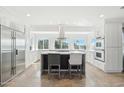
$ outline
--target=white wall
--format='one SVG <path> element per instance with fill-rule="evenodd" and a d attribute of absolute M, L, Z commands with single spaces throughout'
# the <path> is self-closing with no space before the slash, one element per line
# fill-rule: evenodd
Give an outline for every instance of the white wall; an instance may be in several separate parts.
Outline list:
<path fill-rule="evenodd" d="M 25 34 L 26 38 L 26 53 L 25 51 L 26 55 L 25 59 L 26 61 L 25 60 L 26 64 L 26 69 L 28 67 L 33 63 L 39 60 L 40 58 L 39 54 L 40 56 L 39 51 L 35 50 L 36 49 L 30 50 L 31 42 L 31 38 L 33 38 L 33 42 L 35 47 L 33 48 L 36 48 L 36 46 L 35 46 L 37 42 L 36 41 L 36 36 L 31 34 L 30 31 L 31 31 L 31 27 L 27 25 L 26 26 L 26 30 L 25 28 L 26 32 Z"/>
<path fill-rule="evenodd" d="M 30 26 L 25 26 L 25 34 L 26 40 L 26 44 L 25 57 L 25 62 L 26 68 L 32 64 L 32 61 L 30 59 Z"/>

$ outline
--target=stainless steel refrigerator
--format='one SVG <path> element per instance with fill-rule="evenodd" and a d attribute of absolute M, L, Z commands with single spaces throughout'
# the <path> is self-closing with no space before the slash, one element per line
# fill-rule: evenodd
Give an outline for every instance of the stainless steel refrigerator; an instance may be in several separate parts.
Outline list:
<path fill-rule="evenodd" d="M 25 66 L 25 36 L 23 32 L 19 31 L 16 30 L 6 26 L 0 25 L 0 85 L 2 85 L 9 81 L 10 80 L 15 76 L 22 72 L 23 70 L 24 72 Z"/>
<path fill-rule="evenodd" d="M 124 26 L 122 29 L 123 33 L 122 31 L 122 45 L 123 57 L 123 73 L 124 71 Z"/>

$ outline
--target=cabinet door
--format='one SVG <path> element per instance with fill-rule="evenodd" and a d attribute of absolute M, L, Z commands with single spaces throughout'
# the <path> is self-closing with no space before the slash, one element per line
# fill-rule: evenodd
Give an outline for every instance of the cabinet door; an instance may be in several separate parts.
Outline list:
<path fill-rule="evenodd" d="M 12 42 L 11 37 L 11 30 L 8 28 L 4 26 L 1 26 L 1 83 L 3 83 L 10 79 L 12 77 L 11 70 L 12 72 L 11 64 L 12 66 L 11 61 L 12 48 L 11 47 L 12 45 L 11 40 Z"/>
<path fill-rule="evenodd" d="M 24 33 L 18 32 L 16 32 L 16 74 L 20 73 L 21 72 L 25 69 L 25 38 Z"/>
<path fill-rule="evenodd" d="M 105 68 L 106 72 L 121 72 L 122 70 L 122 48 L 107 48 L 105 53 L 106 59 L 106 64 Z"/>
<path fill-rule="evenodd" d="M 121 47 L 122 45 L 122 25 L 119 23 L 109 23 L 105 25 L 105 47 L 111 48 L 114 47 Z"/>

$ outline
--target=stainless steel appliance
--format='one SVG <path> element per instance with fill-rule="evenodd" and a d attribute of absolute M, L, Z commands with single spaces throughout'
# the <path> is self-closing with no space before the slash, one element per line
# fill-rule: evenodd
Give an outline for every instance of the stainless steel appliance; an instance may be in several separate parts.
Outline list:
<path fill-rule="evenodd" d="M 16 56 L 15 55 L 16 59 L 16 74 L 20 73 L 21 72 L 25 69 L 25 39 L 24 35 L 25 37 L 24 33 L 19 32 L 15 32 L 16 39 L 15 42 L 16 48 L 15 52 Z"/>
<path fill-rule="evenodd" d="M 25 42 L 24 33 L 18 31 L 6 26 L 0 25 L 0 85 L 5 84 L 6 82 L 10 80 L 16 75 L 23 71 L 25 67 Z"/>
<path fill-rule="evenodd" d="M 8 28 L 4 26 L 0 26 L 1 31 L 0 32 L 1 39 L 0 40 L 1 44 L 0 59 L 0 65 L 1 63 L 0 68 L 1 66 L 0 70 L 1 82 L 0 80 L 1 84 L 2 84 L 7 81 L 12 77 L 12 71 L 11 73 L 12 69 L 12 62 L 11 58 L 12 52 L 12 45 L 11 34 L 11 30 Z"/>
<path fill-rule="evenodd" d="M 104 49 L 104 39 L 102 38 L 98 38 L 100 39 L 96 39 L 96 49 L 102 49 L 100 50 Z"/>
<path fill-rule="evenodd" d="M 104 55 L 104 51 L 102 50 L 96 50 L 95 55 L 95 59 L 101 61 L 105 62 L 104 61 L 105 59 Z"/>
<path fill-rule="evenodd" d="M 122 29 L 122 42 L 123 54 L 123 73 L 124 71 L 124 26 Z"/>
<path fill-rule="evenodd" d="M 95 55 L 95 59 L 101 61 L 99 62 L 104 62 L 105 60 L 105 55 L 104 42 L 104 38 L 99 38 L 101 37 L 97 38 L 96 39 L 96 43 L 95 52 L 96 50 Z"/>

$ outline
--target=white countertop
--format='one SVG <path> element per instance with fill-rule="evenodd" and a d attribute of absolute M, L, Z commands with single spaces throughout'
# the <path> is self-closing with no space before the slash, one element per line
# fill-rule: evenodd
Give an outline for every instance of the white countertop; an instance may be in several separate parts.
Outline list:
<path fill-rule="evenodd" d="M 70 51 L 66 52 L 58 51 L 42 51 L 41 54 L 68 54 L 75 53 L 86 54 L 84 51 Z"/>

